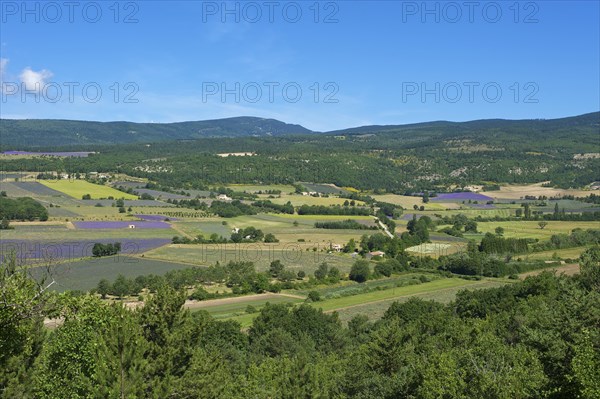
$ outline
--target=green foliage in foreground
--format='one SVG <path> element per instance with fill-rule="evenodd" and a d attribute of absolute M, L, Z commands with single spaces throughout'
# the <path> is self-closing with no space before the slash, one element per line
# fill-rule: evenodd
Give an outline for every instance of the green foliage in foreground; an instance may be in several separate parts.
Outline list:
<path fill-rule="evenodd" d="M 597 398 L 600 393 L 600 330 L 600 295 L 598 288 L 600 261 L 600 249 L 594 247 L 581 256 L 582 276 L 560 277 L 547 273 L 495 289 L 460 292 L 455 302 L 446 305 L 415 299 L 391 305 L 381 322 L 371 323 L 363 316 L 356 317 L 344 328 L 335 313 L 328 314 L 304 304 L 298 306 L 268 305 L 262 309 L 246 333 L 233 321 L 215 321 L 205 312 L 192 313 L 182 310 L 185 295 L 164 285 L 139 310 L 126 310 L 119 305 L 107 306 L 94 296 L 48 298 L 14 263 L 2 264 L 0 276 L 0 396 L 8 398 L 136 398 L 140 397 L 173 398 L 504 398 Z M 42 318 L 48 314 L 64 317 L 64 324 L 49 333 L 40 327 Z"/>

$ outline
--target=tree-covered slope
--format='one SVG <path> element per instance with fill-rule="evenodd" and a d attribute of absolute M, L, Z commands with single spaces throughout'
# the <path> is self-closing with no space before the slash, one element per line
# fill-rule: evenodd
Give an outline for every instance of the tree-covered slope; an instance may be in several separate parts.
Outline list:
<path fill-rule="evenodd" d="M 274 135 L 311 133 L 311 131 L 299 125 L 289 124 L 272 119 L 249 117 L 236 117 L 231 118 L 201 121 L 173 123 L 94 122 L 90 121 L 60 120 L 41 119 L 37 120 L 20 120 L 0 119 L 0 127 L 1 143 L 2 147 L 21 148 L 28 148 L 57 146 L 112 144 L 132 143 L 141 142 L 157 142 L 179 140 L 189 140 L 205 137 L 267 136 Z"/>

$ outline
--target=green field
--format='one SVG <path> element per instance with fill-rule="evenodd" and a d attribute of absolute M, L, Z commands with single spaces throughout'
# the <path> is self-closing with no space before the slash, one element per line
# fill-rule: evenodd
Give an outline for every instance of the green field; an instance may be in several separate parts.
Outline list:
<path fill-rule="evenodd" d="M 243 316 L 247 316 L 251 321 L 258 313 L 250 314 L 246 313 L 246 308 L 251 305 L 257 310 L 261 309 L 268 303 L 273 304 L 290 303 L 290 304 L 302 302 L 302 298 L 296 298 L 284 295 L 272 294 L 264 294 L 260 295 L 253 295 L 246 298 L 242 297 L 221 300 L 201 302 L 191 307 L 192 311 L 204 310 L 210 313 L 215 319 L 225 319 Z"/>
<path fill-rule="evenodd" d="M 549 221 L 545 228 L 541 229 L 536 221 L 511 221 L 507 222 L 478 222 L 478 230 L 484 234 L 488 232 L 493 233 L 496 227 L 504 227 L 504 237 L 523 238 L 537 238 L 541 240 L 548 240 L 553 234 L 569 234 L 574 228 L 591 229 L 599 229 L 600 222 L 594 221 L 585 222 L 577 221 Z M 442 229 L 444 226 L 440 226 Z"/>
<path fill-rule="evenodd" d="M 48 187 L 61 192 L 77 199 L 81 199 L 83 195 L 90 194 L 92 199 L 98 199 L 111 197 L 129 199 L 137 199 L 138 197 L 134 195 L 125 193 L 108 186 L 98 185 L 82 180 L 39 180 L 40 183 Z"/>
<path fill-rule="evenodd" d="M 583 247 L 578 247 L 562 249 L 552 250 L 533 253 L 526 255 L 525 258 L 531 260 L 539 260 L 537 259 L 547 260 L 552 259 L 555 253 L 560 259 L 576 259 L 589 247 L 585 246 L 581 246 Z"/>

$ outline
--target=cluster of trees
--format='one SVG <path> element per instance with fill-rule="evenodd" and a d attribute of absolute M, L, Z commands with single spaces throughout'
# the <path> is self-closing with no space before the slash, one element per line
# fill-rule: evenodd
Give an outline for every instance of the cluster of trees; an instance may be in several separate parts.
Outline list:
<path fill-rule="evenodd" d="M 479 244 L 479 249 L 481 252 L 498 254 L 511 253 L 516 254 L 528 252 L 528 239 L 506 238 L 496 235 L 487 232 Z"/>
<path fill-rule="evenodd" d="M 253 206 L 267 212 L 271 212 L 289 214 L 294 214 L 295 210 L 294 206 L 293 206 L 289 200 L 286 204 L 282 205 L 276 204 L 268 200 L 262 200 L 260 201 L 256 201 L 252 203 L 252 207 Z"/>
<path fill-rule="evenodd" d="M 252 243 L 256 242 L 275 243 L 279 242 L 275 235 L 271 233 L 264 234 L 262 230 L 254 228 L 253 226 L 248 226 L 250 227 L 240 229 L 237 231 L 232 233 L 230 239 L 225 238 L 215 233 L 211 234 L 207 239 L 201 234 L 193 239 L 186 237 L 173 236 L 172 240 L 172 244 L 212 244 L 235 243 Z"/>
<path fill-rule="evenodd" d="M 542 251 L 556 249 L 561 249 L 593 244 L 600 244 L 600 229 L 590 229 L 584 230 L 580 228 L 577 228 L 572 230 L 570 234 L 558 234 L 552 235 L 548 241 L 538 242 L 532 245 L 532 249 L 535 251 Z"/>
<path fill-rule="evenodd" d="M 272 233 L 267 233 L 266 235 L 259 229 L 254 228 L 253 225 L 245 228 L 240 229 L 236 232 L 232 233 L 231 237 L 231 241 L 235 243 L 248 242 L 254 242 L 263 241 L 266 243 L 275 243 L 279 241 Z"/>
<path fill-rule="evenodd" d="M 335 221 L 317 222 L 314 224 L 315 228 L 330 229 L 344 229 L 365 230 L 377 230 L 377 226 L 370 226 L 358 222 L 355 220 L 349 219 L 342 221 Z"/>
<path fill-rule="evenodd" d="M 101 243 L 95 243 L 92 249 L 92 256 L 97 257 L 110 256 L 118 254 L 121 250 L 121 242 L 116 242 L 114 243 L 109 243 L 105 244 Z"/>
<path fill-rule="evenodd" d="M 230 218 L 243 215 L 253 215 L 257 214 L 257 210 L 253 207 L 249 205 L 243 203 L 238 200 L 235 200 L 230 202 L 218 201 L 213 201 L 209 208 L 210 212 L 224 218 Z"/>
<path fill-rule="evenodd" d="M 354 215 L 367 216 L 372 214 L 371 208 L 359 207 L 349 207 L 335 206 L 313 205 L 306 205 L 306 204 L 297 208 L 298 215 Z"/>
<path fill-rule="evenodd" d="M 600 248 L 595 248 L 581 255 L 581 276 L 557 276 L 547 273 L 498 288 L 460 292 L 452 303 L 444 304 L 415 298 L 391 304 L 380 321 L 372 321 L 365 315 L 357 315 L 344 326 L 336 313 L 328 314 L 307 304 L 295 306 L 267 305 L 262 309 L 245 333 L 235 321 L 218 321 L 203 311 L 191 313 L 182 309 L 186 294 L 167 285 L 160 285 L 139 310 L 131 311 L 118 304 L 109 305 L 92 296 L 75 297 L 42 293 L 19 269 L 2 267 L 0 282 L 4 298 L 0 305 L 0 390 L 6 398 L 27 397 L 44 398 L 73 397 L 267 398 L 273 397 L 372 398 L 412 397 L 416 399 L 447 397 L 504 399 L 509 398 L 596 398 L 600 395 L 599 314 L 592 310 L 600 308 Z M 42 323 L 45 316 L 64 317 L 64 324 L 47 332 Z"/>
<path fill-rule="evenodd" d="M 435 223 L 438 225 L 445 225 L 449 224 L 451 226 L 440 229 L 440 231 L 450 235 L 458 237 L 462 237 L 464 233 L 477 233 L 478 226 L 476 220 L 470 219 L 464 214 L 458 214 L 456 215 L 445 215 L 437 220 Z"/>
<path fill-rule="evenodd" d="M 0 195 L 0 219 L 26 221 L 31 221 L 35 220 L 46 221 L 48 218 L 48 212 L 45 207 L 33 199 L 28 197 L 17 198 L 13 199 L 9 198 L 4 195 Z"/>

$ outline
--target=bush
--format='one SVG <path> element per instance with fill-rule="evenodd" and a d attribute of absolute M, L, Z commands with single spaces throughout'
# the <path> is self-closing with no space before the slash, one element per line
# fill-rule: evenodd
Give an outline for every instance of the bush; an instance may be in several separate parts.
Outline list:
<path fill-rule="evenodd" d="M 308 299 L 313 302 L 317 302 L 321 300 L 321 297 L 319 292 L 313 290 L 308 293 Z"/>
<path fill-rule="evenodd" d="M 249 314 L 257 313 L 259 311 L 252 305 L 248 305 L 245 310 L 246 313 Z"/>
<path fill-rule="evenodd" d="M 350 272 L 349 276 L 350 280 L 360 283 L 367 281 L 370 275 L 369 262 L 365 260 L 357 260 L 353 265 Z"/>
<path fill-rule="evenodd" d="M 378 263 L 374 268 L 375 273 L 379 275 L 390 277 L 392 273 L 392 266 L 388 263 Z"/>

